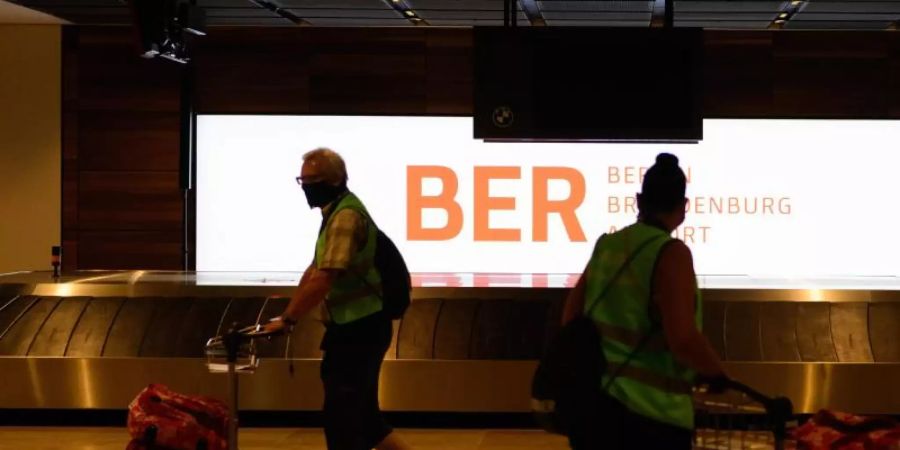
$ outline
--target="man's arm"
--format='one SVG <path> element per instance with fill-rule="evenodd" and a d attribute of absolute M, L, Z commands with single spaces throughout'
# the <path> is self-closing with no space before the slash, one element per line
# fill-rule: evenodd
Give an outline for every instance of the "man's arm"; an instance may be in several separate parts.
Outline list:
<path fill-rule="evenodd" d="M 331 288 L 332 283 L 337 276 L 339 271 L 327 269 L 321 270 L 317 269 L 312 265 L 306 271 L 283 314 L 282 317 L 290 321 L 295 322 L 301 317 L 319 305 L 326 297 Z"/>
<path fill-rule="evenodd" d="M 287 307 L 281 317 L 282 319 L 266 329 L 276 331 L 284 326 L 284 320 L 294 322 L 315 308 L 325 300 L 334 282 L 345 270 L 349 270 L 351 259 L 361 246 L 359 241 L 360 237 L 365 238 L 366 224 L 360 214 L 353 210 L 345 209 L 335 214 L 326 231 L 325 247 L 320 259 L 312 264 L 305 272 Z"/>
<path fill-rule="evenodd" d="M 319 270 L 313 264 L 306 269 L 297 287 L 294 291 L 288 305 L 283 313 L 264 326 L 264 332 L 271 333 L 276 333 L 281 331 L 287 326 L 295 323 L 303 316 L 319 305 L 326 297 L 335 278 L 339 275 L 339 271 L 333 270 Z"/>

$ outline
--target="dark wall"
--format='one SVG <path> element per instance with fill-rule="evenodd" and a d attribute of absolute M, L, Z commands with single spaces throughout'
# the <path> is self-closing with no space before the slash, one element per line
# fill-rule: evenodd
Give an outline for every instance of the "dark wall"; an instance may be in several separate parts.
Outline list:
<path fill-rule="evenodd" d="M 130 29 L 111 27 L 67 27 L 64 35 L 63 138 L 63 234 L 66 269 L 128 268 L 182 269 L 184 196 L 179 187 L 180 92 L 181 68 L 172 62 L 140 60 L 132 48 Z M 196 76 L 195 106 L 199 113 L 359 114 L 466 115 L 472 111 L 471 31 L 466 29 L 216 28 L 193 47 Z M 706 117 L 883 118 L 900 119 L 900 32 L 706 32 L 706 52 L 704 105 Z"/>

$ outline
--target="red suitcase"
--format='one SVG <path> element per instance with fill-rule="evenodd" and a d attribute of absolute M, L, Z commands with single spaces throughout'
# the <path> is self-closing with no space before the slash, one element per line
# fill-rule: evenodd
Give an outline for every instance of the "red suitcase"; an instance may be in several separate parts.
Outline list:
<path fill-rule="evenodd" d="M 148 444 L 141 440 L 137 439 L 133 439 L 128 445 L 125 450 L 171 450 L 171 449 L 152 444 Z"/>
<path fill-rule="evenodd" d="M 844 413 L 821 410 L 804 425 L 795 430 L 794 434 L 798 442 L 798 448 L 804 450 L 900 450 L 900 423 L 889 417 L 867 417 Z"/>
<path fill-rule="evenodd" d="M 160 448 L 167 450 L 227 450 L 228 408 L 222 401 L 206 397 L 179 394 L 160 384 L 152 384 L 139 393 L 129 406 L 128 427 L 135 450 L 142 445 L 149 450 Z"/>

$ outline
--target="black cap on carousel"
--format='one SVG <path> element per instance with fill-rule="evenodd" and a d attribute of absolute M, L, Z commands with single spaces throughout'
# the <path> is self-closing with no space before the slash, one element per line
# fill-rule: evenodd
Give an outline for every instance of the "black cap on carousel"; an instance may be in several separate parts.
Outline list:
<path fill-rule="evenodd" d="M 680 167 L 678 158 L 674 155 L 667 153 L 660 153 L 656 158 L 655 164 L 646 171 L 642 184 L 640 208 L 646 212 L 668 212 L 682 205 L 685 197 L 686 187 L 686 176 Z"/>

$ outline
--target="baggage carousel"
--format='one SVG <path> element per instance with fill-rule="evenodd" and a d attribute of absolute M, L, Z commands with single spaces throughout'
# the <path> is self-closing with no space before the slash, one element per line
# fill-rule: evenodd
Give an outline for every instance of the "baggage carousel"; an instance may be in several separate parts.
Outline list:
<path fill-rule="evenodd" d="M 81 272 L 54 279 L 44 271 L 0 275 L 0 409 L 122 409 L 148 383 L 163 383 L 179 391 L 223 397 L 227 393 L 225 377 L 207 372 L 204 345 L 209 337 L 223 333 L 233 323 L 244 325 L 263 322 L 281 313 L 291 293 L 292 276 L 135 271 L 118 272 Z M 889 284 L 871 289 L 744 289 L 704 288 L 704 331 L 733 376 L 762 391 L 791 397 L 797 413 L 811 413 L 825 407 L 860 413 L 900 414 L 900 285 Z M 529 411 L 530 381 L 537 359 L 558 325 L 565 287 L 439 287 L 416 287 L 413 302 L 403 321 L 395 321 L 395 337 L 382 371 L 382 407 L 388 411 L 516 413 Z M 308 318 L 299 323 L 292 335 L 260 343 L 261 365 L 255 374 L 242 376 L 240 405 L 246 411 L 319 410 L 323 397 L 318 376 L 322 325 Z"/>

